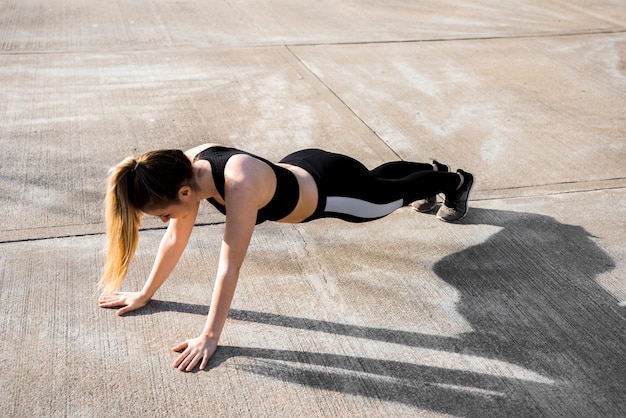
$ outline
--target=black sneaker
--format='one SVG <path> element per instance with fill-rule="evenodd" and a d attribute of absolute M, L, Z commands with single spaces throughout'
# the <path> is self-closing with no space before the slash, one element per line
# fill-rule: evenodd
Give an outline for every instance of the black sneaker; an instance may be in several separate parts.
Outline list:
<path fill-rule="evenodd" d="M 460 220 L 464 218 L 468 211 L 468 204 L 467 204 L 474 181 L 474 177 L 472 174 L 459 169 L 456 171 L 463 176 L 464 180 L 463 184 L 460 189 L 450 196 L 446 196 L 444 203 L 437 213 L 437 218 L 446 222 L 451 222 Z"/>
<path fill-rule="evenodd" d="M 424 213 L 432 211 L 435 207 L 437 203 L 437 196 L 435 195 L 424 199 L 417 200 L 411 204 L 414 210 Z M 432 165 L 437 167 L 437 172 L 449 172 L 449 165 L 442 164 L 435 160 L 432 160 Z"/>

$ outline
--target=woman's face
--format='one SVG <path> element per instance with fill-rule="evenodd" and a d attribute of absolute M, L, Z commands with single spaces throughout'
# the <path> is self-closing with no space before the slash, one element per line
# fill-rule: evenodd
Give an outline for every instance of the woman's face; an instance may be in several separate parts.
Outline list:
<path fill-rule="evenodd" d="M 166 224 L 170 219 L 184 219 L 190 214 L 193 208 L 191 195 L 192 191 L 189 187 L 183 187 L 179 193 L 179 201 L 166 206 L 167 207 L 156 209 L 147 209 L 143 211 L 145 214 L 158 217 Z"/>
<path fill-rule="evenodd" d="M 153 216 L 159 217 L 165 224 L 171 219 L 184 219 L 189 213 L 189 207 L 184 203 L 174 203 L 176 204 L 169 205 L 164 208 L 160 209 L 155 209 L 143 211 L 148 215 Z"/>

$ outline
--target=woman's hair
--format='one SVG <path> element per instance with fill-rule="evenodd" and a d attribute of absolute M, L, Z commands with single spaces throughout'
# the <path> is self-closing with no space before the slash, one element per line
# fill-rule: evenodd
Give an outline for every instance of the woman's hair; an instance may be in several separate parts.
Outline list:
<path fill-rule="evenodd" d="M 182 186 L 195 187 L 192 164 L 188 157 L 180 150 L 159 150 L 149 152 L 137 158 L 128 157 L 110 171 L 105 201 L 105 216 L 107 236 L 107 248 L 104 272 L 99 285 L 106 293 L 111 293 L 119 288 L 125 277 L 137 246 L 142 210 L 154 210 L 163 208 L 178 201 L 178 192 Z"/>

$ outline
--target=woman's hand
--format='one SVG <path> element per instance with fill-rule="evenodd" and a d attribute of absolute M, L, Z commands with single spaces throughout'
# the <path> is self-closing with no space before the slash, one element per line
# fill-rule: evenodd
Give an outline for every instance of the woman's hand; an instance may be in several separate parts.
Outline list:
<path fill-rule="evenodd" d="M 178 352 L 183 351 L 173 364 L 173 367 L 181 371 L 189 371 L 193 370 L 195 366 L 199 364 L 199 369 L 204 370 L 209 360 L 216 350 L 217 348 L 217 341 L 211 338 L 204 336 L 200 336 L 186 341 L 172 348 L 172 351 Z"/>
<path fill-rule="evenodd" d="M 143 296 L 141 292 L 117 292 L 110 295 L 104 296 L 99 302 L 99 306 L 102 308 L 114 308 L 121 307 L 116 313 L 116 315 L 120 316 L 143 307 L 148 303 L 149 299 Z"/>

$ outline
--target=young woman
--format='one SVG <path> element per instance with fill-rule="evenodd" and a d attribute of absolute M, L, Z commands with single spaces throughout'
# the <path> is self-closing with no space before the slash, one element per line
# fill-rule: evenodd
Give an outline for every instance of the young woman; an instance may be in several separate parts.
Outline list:
<path fill-rule="evenodd" d="M 162 150 L 149 152 L 138 158 L 127 158 L 111 171 L 105 204 L 108 242 L 105 270 L 100 284 L 106 292 L 99 303 L 102 308 L 120 308 L 116 314 L 121 315 L 145 306 L 174 268 L 186 246 L 202 200 L 207 200 L 226 216 L 225 227 L 214 288 L 207 321 L 202 333 L 173 347 L 174 351 L 183 351 L 172 365 L 182 371 L 190 371 L 197 366 L 203 370 L 215 351 L 230 308 L 239 274 L 255 225 L 268 220 L 289 223 L 298 223 L 331 216 L 353 222 L 363 222 L 381 218 L 412 202 L 415 209 L 424 212 L 434 209 L 438 192 L 445 194 L 445 201 L 436 215 L 443 221 L 457 221 L 467 214 L 467 202 L 473 183 L 473 175 L 461 170 L 451 174 L 447 166 L 434 161 L 430 164 L 399 161 L 384 164 L 370 171 L 361 163 L 349 157 L 316 149 L 302 150 L 289 155 L 276 164 L 247 152 L 214 144 L 205 144 L 184 152 L 177 150 Z M 169 224 L 159 247 L 153 268 L 142 290 L 138 292 L 116 292 L 125 277 L 137 245 L 140 220 L 143 214 L 156 216 Z"/>

